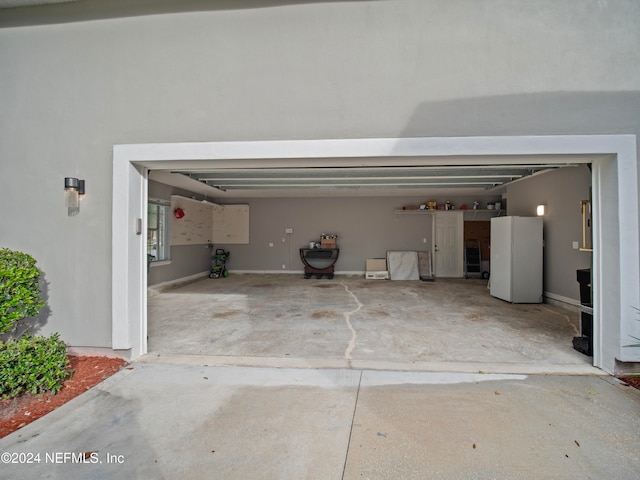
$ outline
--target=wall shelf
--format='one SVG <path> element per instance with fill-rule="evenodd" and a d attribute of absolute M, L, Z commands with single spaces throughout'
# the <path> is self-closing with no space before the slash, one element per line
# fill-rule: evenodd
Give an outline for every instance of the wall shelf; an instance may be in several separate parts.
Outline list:
<path fill-rule="evenodd" d="M 415 209 L 409 210 L 396 209 L 395 212 L 397 214 L 420 215 L 432 215 L 436 213 L 447 213 L 464 212 L 464 210 L 426 210 Z"/>
<path fill-rule="evenodd" d="M 396 209 L 395 212 L 397 214 L 409 214 L 407 215 L 416 214 L 432 214 L 436 212 L 433 210 L 422 210 L 416 209 L 408 210 Z"/>
<path fill-rule="evenodd" d="M 408 210 L 396 209 L 394 213 L 402 215 L 432 215 L 438 213 L 446 213 L 463 212 L 465 219 L 475 220 L 477 217 L 484 218 L 498 217 L 506 213 L 504 209 L 475 209 L 477 210 L 469 209 L 463 210 L 459 209 L 449 210 L 421 210 L 417 209 L 413 210 Z"/>

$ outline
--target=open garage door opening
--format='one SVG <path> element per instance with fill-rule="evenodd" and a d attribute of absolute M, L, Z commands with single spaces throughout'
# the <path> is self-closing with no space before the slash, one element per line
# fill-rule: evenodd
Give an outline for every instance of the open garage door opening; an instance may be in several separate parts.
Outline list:
<path fill-rule="evenodd" d="M 377 243 L 371 241 L 389 234 L 408 233 L 409 242 L 416 242 L 420 245 L 398 243 L 397 250 L 434 250 L 433 226 L 429 232 L 430 213 L 409 215 L 401 212 L 431 198 L 436 199 L 436 194 L 423 194 L 419 196 L 408 190 L 399 195 L 397 189 L 391 194 L 384 191 L 389 185 L 379 186 L 373 191 L 384 192 L 374 197 L 357 187 L 357 193 L 346 195 L 344 188 L 331 171 L 313 171 L 314 175 L 323 174 L 322 180 L 331 191 L 301 197 L 297 194 L 282 195 L 283 188 L 262 196 L 248 195 L 246 190 L 240 193 L 225 194 L 238 189 L 221 186 L 222 181 L 239 182 L 265 181 L 264 176 L 274 178 L 273 169 L 298 168 L 300 176 L 309 168 L 325 167 L 335 169 L 337 164 L 360 168 L 357 172 L 348 172 L 352 181 L 377 183 L 384 176 L 386 183 L 395 182 L 400 172 L 385 171 L 383 167 L 409 168 L 424 167 L 444 169 L 458 166 L 470 170 L 472 165 L 502 167 L 513 164 L 556 165 L 552 173 L 534 172 L 527 181 L 511 178 L 505 196 L 501 193 L 498 199 L 506 202 L 507 209 L 512 209 L 509 214 L 528 216 L 536 213 L 518 210 L 526 205 L 550 203 L 550 198 L 527 198 L 526 185 L 547 181 L 553 176 L 587 169 L 586 164 L 594 163 L 594 205 L 611 202 L 612 197 L 601 195 L 606 182 L 613 182 L 616 211 L 620 184 L 617 171 L 620 163 L 620 154 L 604 152 L 601 146 L 590 151 L 588 145 L 575 146 L 567 139 L 567 146 L 557 142 L 558 138 L 540 138 L 541 145 L 549 142 L 558 144 L 531 147 L 532 137 L 526 137 L 521 147 L 515 147 L 517 139 L 493 140 L 497 143 L 491 147 L 493 162 L 487 162 L 487 150 L 489 139 L 458 139 L 458 146 L 448 145 L 443 149 L 442 139 L 394 139 L 395 150 L 389 149 L 390 141 L 366 141 L 266 142 L 258 142 L 262 148 L 253 142 L 245 144 L 194 144 L 153 147 L 156 160 L 138 160 L 129 152 L 125 155 L 131 176 L 129 186 L 141 183 L 139 212 L 147 208 L 147 199 L 158 184 L 167 185 L 154 179 L 155 171 L 161 171 L 162 175 L 179 175 L 199 186 L 218 189 L 222 193 L 216 196 L 209 190 L 204 192 L 189 188 L 183 189 L 194 194 L 197 200 L 226 205 L 241 203 L 250 205 L 251 242 L 247 245 L 223 246 L 231 251 L 230 269 L 237 272 L 233 281 L 243 283 L 234 287 L 234 292 L 223 293 L 232 296 L 217 299 L 215 304 L 205 309 L 213 323 L 227 324 L 228 330 L 207 338 L 214 339 L 223 355 L 249 357 L 259 354 L 259 342 L 253 342 L 254 350 L 238 351 L 243 335 L 238 322 L 234 331 L 232 322 L 220 321 L 235 315 L 240 318 L 260 315 L 259 330 L 263 329 L 263 338 L 270 332 L 280 333 L 282 341 L 271 346 L 282 346 L 281 350 L 264 350 L 262 354 L 267 358 L 296 358 L 306 351 L 304 358 L 321 358 L 321 346 L 334 348 L 330 357 L 337 362 L 355 361 L 368 362 L 393 362 L 394 358 L 388 352 L 394 349 L 407 355 L 402 361 L 421 363 L 427 368 L 431 358 L 429 354 L 441 347 L 440 356 L 450 362 L 469 360 L 470 365 L 477 360 L 477 353 L 492 346 L 486 340 L 500 338 L 489 334 L 494 326 L 486 325 L 475 330 L 462 331 L 450 342 L 434 328 L 430 337 L 426 329 L 419 331 L 431 307 L 420 302 L 430 296 L 426 292 L 433 293 L 432 298 L 444 300 L 449 292 L 456 298 L 470 298 L 468 303 L 456 306 L 455 313 L 464 315 L 467 323 L 460 324 L 469 327 L 486 320 L 477 314 L 488 309 L 482 302 L 496 300 L 486 294 L 486 283 L 479 279 L 445 279 L 430 284 L 418 282 L 419 292 L 398 282 L 370 281 L 358 286 L 357 281 L 363 281 L 364 259 L 380 256 L 376 251 L 368 252 L 369 246 Z M 337 233 L 331 230 L 345 230 L 347 222 L 355 223 L 364 233 L 364 237 L 349 238 L 354 234 L 337 239 L 342 251 L 358 252 L 364 258 L 355 260 L 357 265 L 346 260 L 337 265 L 337 276 L 332 281 L 312 279 L 305 285 L 298 274 L 302 267 L 298 255 L 298 248 L 322 233 Z M 605 369 L 603 354 L 602 330 L 601 311 L 608 307 L 602 303 L 602 293 L 598 288 L 600 279 L 594 278 L 594 364 Z M 598 253 L 598 247 L 608 234 L 602 231 L 602 224 L 608 221 L 599 210 L 594 210 L 594 275 L 608 275 L 608 269 L 601 260 L 605 253 Z M 531 306 L 515 306 L 519 308 L 538 308 L 537 316 L 544 312 L 561 319 L 566 328 L 575 329 L 577 325 L 577 312 L 572 312 L 564 318 L 555 305 L 540 304 Z M 236 180 L 217 177 L 213 186 L 204 178 L 195 176 L 194 172 L 211 174 L 204 171 L 213 167 L 230 170 L 244 168 L 244 172 L 234 172 Z M 213 292 L 183 292 L 183 300 L 192 295 L 207 297 L 232 286 L 230 276 L 213 285 L 209 282 L 193 284 L 202 288 L 215 288 Z M 473 213 L 472 198 L 455 200 L 458 211 L 467 216 L 475 214 L 476 218 L 467 221 L 477 221 L 477 214 L 488 215 L 489 208 L 481 208 L 482 212 Z M 546 281 L 544 294 L 553 301 L 576 300 Z M 145 337 L 139 339 L 139 353 L 146 352 L 146 319 L 128 332 L 129 340 L 141 333 Z M 297 303 L 278 303 L 266 296 L 279 290 L 286 293 L 285 297 L 301 302 L 308 298 L 306 312 Z M 381 341 L 367 337 L 367 326 L 361 323 L 364 316 L 375 319 L 372 330 L 384 335 L 385 330 L 391 332 Z M 536 344 L 545 343 L 537 338 L 528 346 L 523 336 L 516 344 L 505 348 L 520 352 L 533 351 Z M 320 319 L 325 323 L 310 323 L 307 330 L 296 331 L 296 318 L 300 327 L 300 317 L 311 320 Z M 279 311 L 259 310 L 254 302 L 261 299 L 266 303 L 279 305 Z M 277 182 L 311 182 L 309 178 L 293 178 L 282 174 Z M 407 328 L 403 330 L 392 315 L 397 313 L 416 324 L 404 324 Z M 581 242 L 579 231 L 567 241 L 569 253 L 574 253 L 574 242 Z M 552 215 L 558 215 L 556 201 L 551 199 L 554 206 L 548 205 L 548 221 L 552 221 Z M 478 294 L 485 294 L 485 298 L 465 293 L 461 289 L 470 289 L 479 284 Z M 581 222 L 579 204 L 567 207 L 574 211 L 577 224 Z M 237 302 L 246 302 L 246 311 L 229 301 L 235 293 Z M 309 216 L 304 222 L 296 212 L 296 207 L 301 207 Z M 567 274 L 572 277 L 573 287 L 577 292 L 576 268 Z M 398 294 L 398 298 L 380 300 L 382 293 Z M 281 325 L 277 324 L 278 316 L 285 319 L 283 312 L 292 315 Z M 374 309 L 383 317 L 387 315 L 388 324 L 374 316 Z M 626 227 L 615 224 L 616 237 Z M 146 316 L 146 297 L 141 305 L 142 315 Z M 620 270 L 615 268 L 616 283 L 620 283 Z M 287 291 L 287 285 L 275 285 L 281 279 L 293 289 Z M 151 173 L 148 194 L 146 179 L 149 169 Z M 324 218 L 316 212 L 326 210 L 329 216 Z M 474 142 L 476 152 L 473 156 L 468 153 Z M 329 146 L 332 156 L 320 152 Z M 369 220 L 369 215 L 378 216 L 378 223 Z M 146 245 L 140 249 L 140 260 L 146 252 Z M 495 199 L 486 197 L 485 202 L 495 205 Z M 370 297 L 371 289 L 384 289 Z M 553 241 L 565 241 L 555 238 L 545 238 L 546 243 Z M 139 278 L 146 280 L 146 266 Z M 248 346 L 252 341 L 250 335 L 244 337 Z M 257 174 L 251 177 L 246 175 L 248 169 Z M 569 346 L 569 354 L 580 355 Z M 439 182 L 447 175 L 439 172 Z M 560 184 L 567 185 L 566 179 L 559 179 Z M 410 335 L 416 331 L 427 336 Z M 206 246 L 201 245 L 206 260 Z M 374 169 L 370 172 L 362 171 L 366 167 Z M 610 193 L 612 186 L 608 184 L 606 192 Z M 612 361 L 611 355 L 607 353 L 608 363 Z M 438 288 L 444 288 L 444 292 L 436 293 Z M 153 298 L 149 304 L 150 311 L 153 307 Z M 145 158 L 155 158 L 147 152 Z M 424 175 L 405 175 L 411 177 L 428 176 Z M 114 332 L 118 333 L 118 326 L 114 325 Z M 183 150 L 179 154 L 171 149 Z M 512 357 L 508 362 L 517 363 Z M 507 149 L 513 152 L 507 157 Z M 239 341 L 233 342 L 234 334 Z M 288 344 L 286 336 L 292 337 Z M 504 346 L 509 343 L 497 341 Z M 387 155 L 379 154 L 383 149 Z M 134 249 L 141 247 L 137 242 Z M 129 328 L 136 323 L 129 322 Z M 316 336 L 317 342 L 310 341 Z M 288 330 L 284 325 L 292 325 Z M 464 204 L 466 212 L 461 210 Z M 227 341 L 227 347 L 221 347 Z M 382 247 L 383 252 L 389 247 Z M 542 157 L 540 151 L 546 152 Z"/>
<path fill-rule="evenodd" d="M 535 163 L 512 165 L 359 167 L 355 169 L 326 167 L 223 169 L 212 165 L 189 171 L 152 171 L 149 175 L 149 250 L 156 254 L 163 227 L 156 212 L 162 202 L 175 204 L 167 211 L 167 226 L 172 225 L 174 265 L 159 257 L 149 272 L 148 349 L 154 356 L 197 355 L 210 357 L 208 363 L 238 361 L 253 365 L 285 364 L 291 366 L 381 366 L 398 369 L 461 369 L 465 371 L 584 371 L 591 359 L 574 351 L 571 342 L 580 330 L 574 292 L 578 291 L 575 268 L 591 268 L 591 256 L 573 244 L 581 239 L 580 201 L 589 197 L 591 174 L 587 164 L 566 158 L 564 164 Z M 544 290 L 541 274 L 534 304 L 543 300 L 552 304 L 514 305 L 490 296 L 491 219 L 512 214 L 530 217 L 540 203 L 546 206 L 545 269 L 542 265 L 542 233 L 540 237 L 540 271 L 548 271 L 547 285 L 556 292 Z M 190 231 L 188 216 L 210 204 L 214 212 L 239 203 L 251 211 L 251 240 L 245 245 L 217 241 L 204 251 L 215 233 L 200 236 Z M 386 263 L 377 280 L 365 279 L 366 257 L 385 260 L 388 252 L 433 254 L 436 282 L 382 280 L 389 274 Z M 320 236 L 318 228 L 336 233 L 340 256 L 335 265 L 338 276 L 330 283 L 324 275 L 305 275 L 298 251 Z M 362 189 L 376 194 L 375 184 L 413 190 L 422 182 L 423 196 L 362 196 Z M 206 270 L 209 263 L 214 269 L 218 251 L 230 252 L 230 278 L 210 280 Z M 172 282 L 164 280 L 172 269 L 179 272 L 194 260 L 201 265 Z M 337 199 L 326 181 L 349 186 Z M 181 203 L 183 217 L 174 215 L 176 197 L 193 200 Z M 299 196 L 276 198 L 273 194 L 288 195 L 287 188 L 295 185 Z M 192 234 L 193 245 L 184 245 L 183 237 Z M 468 250 L 478 253 L 472 260 Z M 452 243 L 449 252 L 445 240 Z"/>

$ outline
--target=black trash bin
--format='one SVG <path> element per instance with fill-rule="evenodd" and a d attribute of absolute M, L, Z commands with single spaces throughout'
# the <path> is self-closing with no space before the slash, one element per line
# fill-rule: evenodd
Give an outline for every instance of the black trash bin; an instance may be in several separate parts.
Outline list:
<path fill-rule="evenodd" d="M 592 310 L 591 287 L 591 269 L 581 269 L 577 271 L 577 280 L 580 286 L 580 300 L 581 304 L 580 313 L 580 336 L 573 337 L 573 348 L 588 356 L 593 356 L 593 319 Z"/>

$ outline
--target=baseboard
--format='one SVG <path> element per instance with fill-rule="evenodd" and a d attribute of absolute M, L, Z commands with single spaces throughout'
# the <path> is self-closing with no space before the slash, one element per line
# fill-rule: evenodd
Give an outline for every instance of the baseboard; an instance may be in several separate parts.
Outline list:
<path fill-rule="evenodd" d="M 576 310 L 581 305 L 579 301 L 571 298 L 559 295 L 549 292 L 544 292 L 545 303 L 562 307 L 572 310 Z"/>
<path fill-rule="evenodd" d="M 302 275 L 304 274 L 304 270 L 229 270 L 230 275 L 235 274 L 291 274 Z M 336 271 L 334 275 L 359 275 L 364 276 L 366 272 L 362 271 Z"/>
<path fill-rule="evenodd" d="M 171 289 L 194 282 L 200 279 L 209 275 L 210 271 L 205 271 L 192 275 L 157 284 L 151 285 L 147 287 L 147 296 L 150 297 Z"/>
<path fill-rule="evenodd" d="M 305 273 L 301 270 L 237 270 L 229 270 L 229 275 L 238 274 L 301 274 Z"/>

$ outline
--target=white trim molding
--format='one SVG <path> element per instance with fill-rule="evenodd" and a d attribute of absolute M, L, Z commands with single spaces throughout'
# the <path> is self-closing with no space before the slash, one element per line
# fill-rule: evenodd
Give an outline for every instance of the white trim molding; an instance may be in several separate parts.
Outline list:
<path fill-rule="evenodd" d="M 147 291 L 148 297 L 154 296 L 168 290 L 192 283 L 208 276 L 211 271 L 204 271 L 199 273 L 169 281 L 156 284 L 148 286 Z"/>
<path fill-rule="evenodd" d="M 555 293 L 545 291 L 543 294 L 544 298 L 550 300 L 550 301 L 546 303 L 555 304 L 568 308 L 571 308 L 577 310 L 577 307 L 581 305 L 580 301 L 565 296 L 554 294 Z"/>

